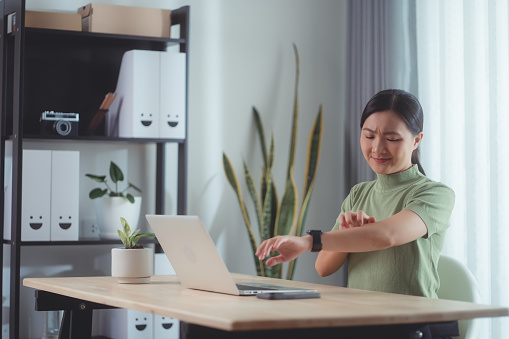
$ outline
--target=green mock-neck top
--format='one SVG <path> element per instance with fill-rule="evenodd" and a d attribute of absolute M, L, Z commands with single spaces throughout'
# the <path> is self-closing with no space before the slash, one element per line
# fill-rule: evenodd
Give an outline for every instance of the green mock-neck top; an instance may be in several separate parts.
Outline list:
<path fill-rule="evenodd" d="M 454 192 L 448 187 L 442 183 L 433 181 L 419 172 L 417 165 L 413 165 L 410 169 L 402 172 L 386 175 L 378 175 L 376 180 L 355 185 L 343 203 L 341 212 L 363 210 L 369 216 L 375 217 L 376 221 L 381 221 L 405 209 L 413 211 L 423 220 L 428 230 L 426 235 L 416 240 L 406 244 L 382 250 L 362 253 L 350 253 L 348 261 L 348 286 L 354 288 L 437 298 L 437 291 L 439 287 L 437 268 L 454 203 Z M 338 221 L 333 229 L 338 230 Z"/>

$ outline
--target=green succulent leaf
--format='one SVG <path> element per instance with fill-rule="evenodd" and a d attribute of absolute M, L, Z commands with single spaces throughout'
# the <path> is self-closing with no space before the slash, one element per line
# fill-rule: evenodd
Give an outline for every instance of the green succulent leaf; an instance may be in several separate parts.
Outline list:
<path fill-rule="evenodd" d="M 106 189 L 105 189 L 96 188 L 91 191 L 90 190 L 89 197 L 90 199 L 94 199 L 99 198 L 107 194 L 108 190 Z"/>
<path fill-rule="evenodd" d="M 150 233 L 146 232 L 147 233 L 143 233 L 137 234 L 137 235 L 133 237 L 133 247 L 135 247 L 141 237 L 155 237 L 155 235 L 154 233 Z"/>
<path fill-rule="evenodd" d="M 117 230 L 117 233 L 120 239 L 126 248 L 129 248 L 129 242 L 127 237 L 121 230 Z"/>
<path fill-rule="evenodd" d="M 129 186 L 130 187 L 141 193 L 143 191 L 135 185 L 130 182 L 128 182 Z"/>
<path fill-rule="evenodd" d="M 135 203 L 135 199 L 133 195 L 129 194 L 126 194 L 125 198 L 131 203 L 133 204 Z"/>
<path fill-rule="evenodd" d="M 112 161 L 111 160 L 110 167 L 110 176 L 113 183 L 117 183 L 118 181 L 122 181 L 124 180 L 124 176 L 123 173 L 119 167 Z"/>
<path fill-rule="evenodd" d="M 131 235 L 131 229 L 127 221 L 122 217 L 120 217 L 122 227 L 124 232 L 127 237 L 130 237 Z"/>
<path fill-rule="evenodd" d="M 87 177 L 99 183 L 104 183 L 106 178 L 106 176 L 99 176 L 91 174 L 86 174 Z"/>

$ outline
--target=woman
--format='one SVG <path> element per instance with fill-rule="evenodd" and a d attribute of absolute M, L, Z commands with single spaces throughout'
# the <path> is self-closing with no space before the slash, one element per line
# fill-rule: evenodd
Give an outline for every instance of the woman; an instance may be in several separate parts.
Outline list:
<path fill-rule="evenodd" d="M 342 205 L 341 212 L 332 231 L 321 234 L 321 248 L 315 266 L 320 276 L 327 276 L 337 271 L 344 263 L 348 255 L 348 287 L 437 298 L 439 283 L 437 267 L 454 202 L 454 194 L 450 187 L 427 178 L 419 162 L 419 146 L 422 140 L 423 115 L 421 106 L 415 96 L 400 90 L 385 90 L 375 95 L 367 104 L 361 119 L 361 148 L 366 161 L 377 175 L 377 180 L 360 183 L 353 187 Z M 269 266 L 295 259 L 301 254 L 319 246 L 321 232 L 312 231 L 312 235 L 300 237 L 290 236 L 275 237 L 262 243 L 256 254 L 262 260 L 269 256 L 271 251 L 278 251 L 279 255 L 266 260 Z"/>

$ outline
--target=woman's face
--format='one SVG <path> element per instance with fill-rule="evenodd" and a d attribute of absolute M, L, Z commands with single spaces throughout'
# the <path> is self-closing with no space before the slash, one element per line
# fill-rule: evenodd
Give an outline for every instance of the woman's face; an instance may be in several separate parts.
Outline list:
<path fill-rule="evenodd" d="M 416 137 L 410 131 L 403 120 L 397 114 L 392 111 L 384 111 L 371 114 L 365 121 L 362 129 L 360 142 L 363 154 L 369 165 L 376 174 L 388 174 L 397 173 L 408 169 L 412 166 L 411 159 L 412 152 L 416 149 L 421 141 L 423 136 L 421 131 Z"/>

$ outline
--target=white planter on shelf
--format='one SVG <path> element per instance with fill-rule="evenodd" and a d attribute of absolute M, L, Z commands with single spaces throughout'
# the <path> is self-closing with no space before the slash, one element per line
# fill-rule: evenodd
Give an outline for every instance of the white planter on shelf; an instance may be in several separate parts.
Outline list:
<path fill-rule="evenodd" d="M 94 199 L 95 210 L 99 229 L 99 236 L 104 239 L 118 239 L 117 229 L 122 230 L 120 219 L 122 216 L 128 223 L 133 231 L 138 229 L 138 225 L 140 216 L 142 197 L 135 197 L 134 205 L 126 199 L 122 197 L 105 197 Z"/>
<path fill-rule="evenodd" d="M 111 269 L 113 277 L 116 277 L 119 283 L 133 283 L 137 284 L 150 282 L 150 276 L 153 275 L 153 248 L 138 248 L 134 249 L 114 248 L 111 253 L 112 255 Z"/>

